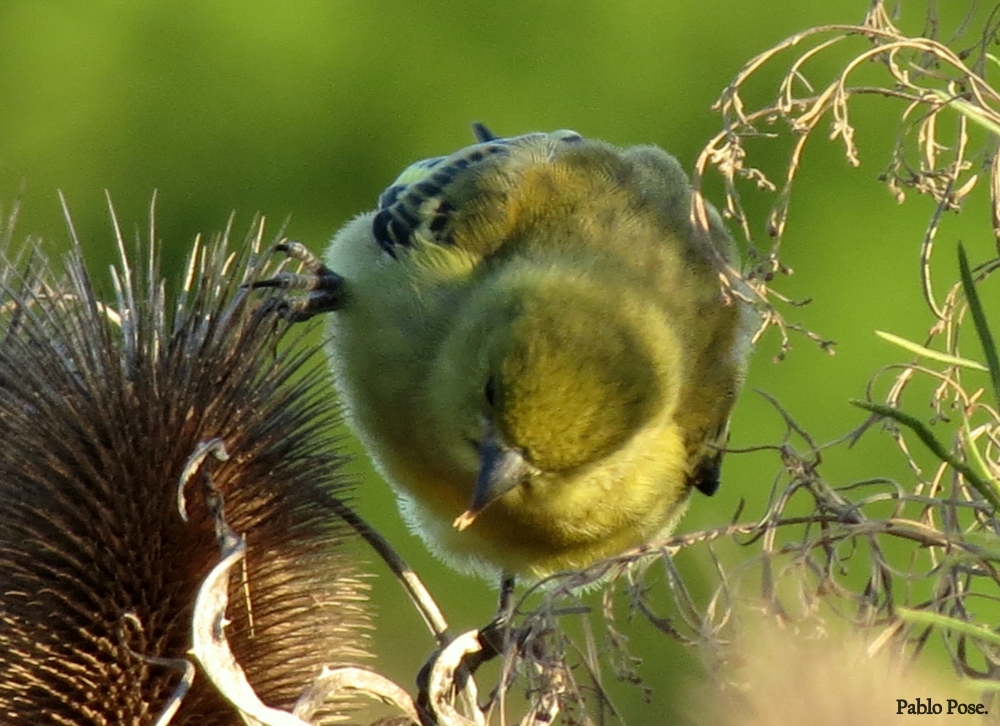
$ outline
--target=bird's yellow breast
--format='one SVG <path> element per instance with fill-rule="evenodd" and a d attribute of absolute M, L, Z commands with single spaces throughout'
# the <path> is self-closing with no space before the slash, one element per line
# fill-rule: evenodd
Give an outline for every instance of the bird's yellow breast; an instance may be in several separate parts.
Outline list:
<path fill-rule="evenodd" d="M 574 137 L 534 136 L 482 154 L 467 150 L 402 176 L 382 211 L 358 217 L 333 239 L 326 263 L 346 279 L 346 306 L 331 317 L 331 360 L 352 424 L 380 469 L 399 494 L 403 515 L 434 551 L 460 569 L 544 575 L 562 568 L 575 568 L 642 543 L 673 526 L 686 504 L 696 461 L 724 425 L 743 376 L 748 319 L 742 304 L 722 301 L 718 280 L 721 265 L 732 259 L 731 242 L 719 224 L 706 234 L 694 230 L 686 215 L 691 195 L 686 178 L 673 158 L 650 146 L 623 150 Z M 450 525 L 468 506 L 481 462 L 477 446 L 492 410 L 484 400 L 484 383 L 498 374 L 495 358 L 513 346 L 527 363 L 525 375 L 543 383 L 512 387 L 541 394 L 519 399 L 526 435 L 498 420 L 502 433 L 553 452 L 583 414 L 588 426 L 621 426 L 622 433 L 588 437 L 586 431 L 573 433 L 578 448 L 592 441 L 612 442 L 593 455 L 549 456 L 525 481 L 489 505 L 465 532 Z M 531 343 L 508 344 L 518 326 L 531 330 L 573 330 L 562 353 L 534 352 Z M 589 385 L 609 402 L 605 417 L 579 401 Z M 620 357 L 623 378 L 663 392 L 651 395 L 615 384 L 613 372 Z M 544 319 L 544 326 L 521 325 L 526 315 Z M 566 395 L 547 395 L 551 382 Z M 556 372 L 537 372 L 550 363 Z M 536 397 L 542 409 L 529 410 Z"/>

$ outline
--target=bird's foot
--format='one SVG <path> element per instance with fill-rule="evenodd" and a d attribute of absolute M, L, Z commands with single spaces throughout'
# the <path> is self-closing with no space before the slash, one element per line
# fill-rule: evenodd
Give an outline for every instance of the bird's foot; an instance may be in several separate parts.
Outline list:
<path fill-rule="evenodd" d="M 528 631 L 520 632 L 513 627 L 515 605 L 514 594 L 515 579 L 505 574 L 501 582 L 499 607 L 496 616 L 488 623 L 479 629 L 466 632 L 453 639 L 432 654 L 417 675 L 418 698 L 417 703 L 423 717 L 427 717 L 426 724 L 438 724 L 443 710 L 452 707 L 451 702 L 456 694 L 475 694 L 475 687 L 470 692 L 467 688 L 479 667 L 503 654 L 511 647 L 520 648 Z M 468 706 L 478 708 L 473 698 L 473 703 Z"/>
<path fill-rule="evenodd" d="M 344 301 L 344 279 L 325 265 L 322 260 L 302 244 L 294 241 L 281 243 L 275 246 L 276 251 L 285 253 L 288 257 L 301 263 L 303 272 L 280 271 L 270 278 L 249 283 L 250 289 L 276 288 L 288 293 L 306 293 L 303 295 L 283 295 L 275 298 L 269 303 L 271 310 L 293 323 L 307 320 L 315 315 L 340 309 Z"/>

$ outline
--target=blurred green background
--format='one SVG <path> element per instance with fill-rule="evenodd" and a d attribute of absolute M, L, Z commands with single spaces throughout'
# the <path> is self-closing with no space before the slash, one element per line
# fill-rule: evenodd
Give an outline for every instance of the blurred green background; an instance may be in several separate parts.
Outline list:
<path fill-rule="evenodd" d="M 654 142 L 673 152 L 688 169 L 721 123 L 709 106 L 747 59 L 792 33 L 817 24 L 861 21 L 867 0 L 809 3 L 792 0 L 643 0 L 479 3 L 462 1 L 306 0 L 259 2 L 4 0 L 0 5 L 0 203 L 7 209 L 24 188 L 19 231 L 45 237 L 52 251 L 66 249 L 68 238 L 56 192 L 62 189 L 99 280 L 115 255 L 103 190 L 109 191 L 127 236 L 147 227 L 151 194 L 158 189 L 158 225 L 168 272 L 174 276 L 194 234 L 221 230 L 233 210 L 240 235 L 259 211 L 275 230 L 288 218 L 287 234 L 319 252 L 338 227 L 353 215 L 373 206 L 380 191 L 411 161 L 452 151 L 470 142 L 469 122 L 482 120 L 501 136 L 566 127 L 619 144 Z M 919 341 L 931 324 L 918 284 L 918 249 L 932 204 L 921 198 L 898 206 L 876 178 L 888 163 L 900 107 L 872 99 L 858 105 L 855 119 L 863 164 L 854 170 L 822 132 L 809 145 L 793 204 L 783 259 L 796 273 L 775 283 L 788 297 L 814 301 L 787 316 L 839 344 L 831 357 L 801 337 L 785 362 L 774 363 L 779 339 L 772 329 L 760 344 L 732 427 L 734 447 L 776 443 L 785 431 L 782 420 L 754 389 L 771 393 L 821 443 L 841 435 L 864 419 L 846 400 L 863 397 L 867 381 L 879 366 L 908 358 L 872 333 L 881 328 Z M 425 554 L 420 542 L 402 528 L 387 487 L 358 460 L 365 477 L 358 494 L 361 511 L 412 561 L 457 629 L 482 624 L 492 616 L 495 594 L 489 585 L 452 574 Z M 634 723 L 670 722 L 691 709 L 670 694 L 683 675 L 700 668 L 697 654 L 657 635 L 648 623 L 636 619 L 626 632 L 644 662 L 638 671 L 653 691 L 648 704 L 638 688 L 616 688 L 619 710 Z M 781 461 L 772 451 L 728 457 L 720 496 L 695 499 L 681 530 L 724 524 L 745 497 L 749 515 L 759 514 Z M 377 584 L 379 668 L 408 686 L 432 646 L 430 639 L 394 584 L 383 576 Z M 835 484 L 878 475 L 909 481 L 907 466 L 886 435 L 874 430 L 851 451 L 838 451 L 826 459 L 824 473 Z M 950 217 L 938 240 L 942 262 L 937 269 L 939 292 L 954 279 L 954 244 L 964 239 L 974 263 L 992 254 L 987 205 L 978 200 L 960 217 Z M 788 144 L 758 143 L 756 162 L 780 170 Z M 768 198 L 747 191 L 756 234 L 762 239 Z M 924 7 L 914 2 L 903 18 L 919 29 Z M 694 582 L 707 562 L 680 562 Z M 721 185 L 712 177 L 709 198 L 721 200 Z M 922 415 L 925 400 L 911 404 Z"/>

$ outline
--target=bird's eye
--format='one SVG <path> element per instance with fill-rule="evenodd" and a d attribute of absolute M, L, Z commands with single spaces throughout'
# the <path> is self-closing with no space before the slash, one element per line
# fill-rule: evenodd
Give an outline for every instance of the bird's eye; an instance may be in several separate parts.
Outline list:
<path fill-rule="evenodd" d="M 490 408 L 495 408 L 496 404 L 496 386 L 493 377 L 489 377 L 484 387 L 484 397 L 487 404 Z"/>

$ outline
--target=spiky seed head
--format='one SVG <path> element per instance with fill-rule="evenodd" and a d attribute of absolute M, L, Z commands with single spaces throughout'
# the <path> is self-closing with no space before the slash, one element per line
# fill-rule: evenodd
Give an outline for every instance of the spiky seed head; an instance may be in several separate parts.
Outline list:
<path fill-rule="evenodd" d="M 330 431 L 338 415 L 321 383 L 324 367 L 301 345 L 278 347 L 283 322 L 256 312 L 239 285 L 256 275 L 253 248 L 263 229 L 260 223 L 241 249 L 232 254 L 226 235 L 211 244 L 193 246 L 187 280 L 178 296 L 166 296 L 153 251 L 138 265 L 124 254 L 114 274 L 117 300 L 101 301 L 76 245 L 61 274 L 34 248 L 16 253 L 8 242 L 0 252 L 0 551 L 0 718 L 6 724 L 142 724 L 154 722 L 179 680 L 179 673 L 145 658 L 183 658 L 188 650 L 192 605 L 200 581 L 219 556 L 211 517 L 196 492 L 188 492 L 189 524 L 177 514 L 176 493 L 180 471 L 198 443 L 219 436 L 231 458 L 212 469 L 212 480 L 223 496 L 226 521 L 249 542 L 245 573 L 232 582 L 226 636 L 249 679 L 266 704 L 288 708 L 323 665 L 354 662 L 363 655 L 366 588 L 351 557 L 339 544 L 349 537 L 335 510 L 350 493 Z M 205 725 L 243 723 L 200 675 L 171 723 Z M 126 622 L 126 613 L 135 617 L 141 629 Z"/>

